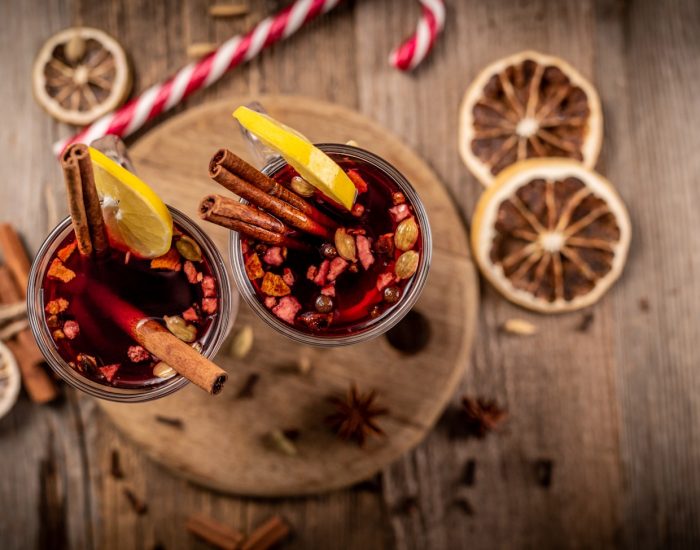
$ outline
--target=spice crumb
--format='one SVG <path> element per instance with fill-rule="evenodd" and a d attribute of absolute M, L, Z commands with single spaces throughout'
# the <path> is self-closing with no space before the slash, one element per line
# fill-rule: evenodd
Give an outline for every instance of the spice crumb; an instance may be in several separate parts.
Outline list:
<path fill-rule="evenodd" d="M 124 488 L 124 493 L 126 497 L 132 508 L 137 515 L 142 515 L 146 514 L 148 510 L 148 506 L 145 502 L 135 495 L 135 493 L 128 488 Z"/>
<path fill-rule="evenodd" d="M 168 417 L 159 415 L 155 415 L 155 420 L 160 423 L 179 429 L 184 429 L 184 423 L 182 419 L 172 417 Z"/>
<path fill-rule="evenodd" d="M 476 468 L 476 463 L 475 459 L 468 459 L 464 467 L 463 478 L 462 480 L 464 485 L 468 486 L 472 486 L 475 484 Z"/>
<path fill-rule="evenodd" d="M 539 459 L 534 462 L 535 478 L 538 485 L 544 488 L 550 488 L 552 481 L 553 467 L 554 465 L 552 460 L 548 459 Z"/>
<path fill-rule="evenodd" d="M 594 320 L 594 315 L 591 311 L 583 315 L 577 329 L 580 332 L 587 332 L 590 328 Z"/>
<path fill-rule="evenodd" d="M 115 449 L 111 452 L 111 474 L 114 479 L 124 479 L 124 473 L 121 467 L 121 464 L 119 452 Z"/>
<path fill-rule="evenodd" d="M 243 385 L 239 391 L 237 395 L 237 399 L 243 399 L 250 398 L 254 397 L 254 390 L 260 378 L 260 375 L 256 373 L 251 373 L 246 379 Z"/>

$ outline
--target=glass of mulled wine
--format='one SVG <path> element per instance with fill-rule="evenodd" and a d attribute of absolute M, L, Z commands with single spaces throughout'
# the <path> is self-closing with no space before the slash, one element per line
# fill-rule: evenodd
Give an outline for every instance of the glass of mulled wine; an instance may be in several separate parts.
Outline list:
<path fill-rule="evenodd" d="M 280 246 L 260 241 L 232 230 L 230 240 L 230 251 L 234 277 L 242 297 L 266 323 L 292 340 L 314 346 L 331 347 L 360 343 L 381 335 L 399 322 L 415 304 L 426 282 L 431 260 L 432 244 L 430 227 L 424 206 L 412 186 L 398 170 L 380 157 L 358 147 L 340 144 L 316 145 L 345 171 L 356 186 L 358 193 L 352 212 L 335 205 L 317 191 L 303 194 L 306 201 L 336 223 L 332 236 L 296 235 L 303 245 Z M 281 157 L 271 158 L 258 143 L 253 142 L 258 158 L 268 160 L 261 171 L 285 188 L 302 193 L 305 185 L 296 170 Z"/>

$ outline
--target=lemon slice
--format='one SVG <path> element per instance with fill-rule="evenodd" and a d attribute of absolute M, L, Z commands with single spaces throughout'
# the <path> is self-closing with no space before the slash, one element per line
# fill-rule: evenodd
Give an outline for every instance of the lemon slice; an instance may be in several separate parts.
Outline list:
<path fill-rule="evenodd" d="M 143 258 L 153 258 L 165 254 L 171 247 L 173 222 L 168 208 L 150 187 L 132 173 L 94 148 L 89 147 L 97 190 L 102 203 L 103 215 L 110 239 L 113 243 Z"/>
<path fill-rule="evenodd" d="M 245 128 L 260 139 L 267 146 L 280 153 L 285 160 L 307 181 L 326 196 L 351 211 L 357 194 L 355 186 L 341 167 L 322 151 L 316 147 L 298 132 L 265 115 L 242 106 L 234 111 L 233 116 Z"/>

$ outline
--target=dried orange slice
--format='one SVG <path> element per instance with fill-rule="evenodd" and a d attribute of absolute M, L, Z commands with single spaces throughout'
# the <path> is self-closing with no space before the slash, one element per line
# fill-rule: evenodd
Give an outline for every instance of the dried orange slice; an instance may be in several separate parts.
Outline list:
<path fill-rule="evenodd" d="M 621 274 L 626 259 L 631 233 L 629 217 L 625 206 L 611 184 L 599 174 L 573 160 L 552 158 L 521 161 L 502 171 L 480 198 L 472 223 L 472 245 L 475 257 L 483 275 L 509 300 L 527 308 L 546 313 L 552 313 L 575 310 L 596 302 Z"/>
<path fill-rule="evenodd" d="M 63 30 L 48 39 L 38 54 L 33 67 L 33 89 L 36 100 L 49 114 L 60 121 L 82 126 L 91 123 L 103 115 L 113 110 L 125 100 L 131 88 L 132 78 L 125 51 L 119 43 L 101 30 L 87 27 L 76 27 Z"/>
<path fill-rule="evenodd" d="M 561 59 L 531 51 L 525 51 L 497 61 L 485 68 L 468 88 L 461 105 L 459 145 L 461 155 L 467 167 L 482 184 L 489 186 L 496 175 L 508 166 L 518 161 L 535 157 L 564 157 L 579 160 L 590 169 L 594 167 L 598 157 L 602 140 L 603 120 L 599 97 L 595 89 L 578 71 Z"/>

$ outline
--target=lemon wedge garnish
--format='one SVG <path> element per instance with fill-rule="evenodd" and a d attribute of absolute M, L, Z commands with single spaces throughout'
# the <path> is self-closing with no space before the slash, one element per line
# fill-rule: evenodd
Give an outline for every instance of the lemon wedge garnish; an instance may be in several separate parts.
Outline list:
<path fill-rule="evenodd" d="M 234 111 L 233 116 L 242 126 L 256 136 L 268 147 L 280 153 L 285 160 L 307 181 L 322 193 L 351 211 L 357 195 L 355 186 L 341 167 L 322 151 L 315 146 L 299 133 L 266 115 L 241 106 Z"/>
<path fill-rule="evenodd" d="M 154 191 L 139 178 L 99 151 L 91 147 L 89 149 L 97 190 L 102 203 L 103 215 L 110 239 L 115 244 L 143 258 L 153 258 L 165 254 L 171 247 L 173 228 L 172 218 L 167 207 Z"/>

